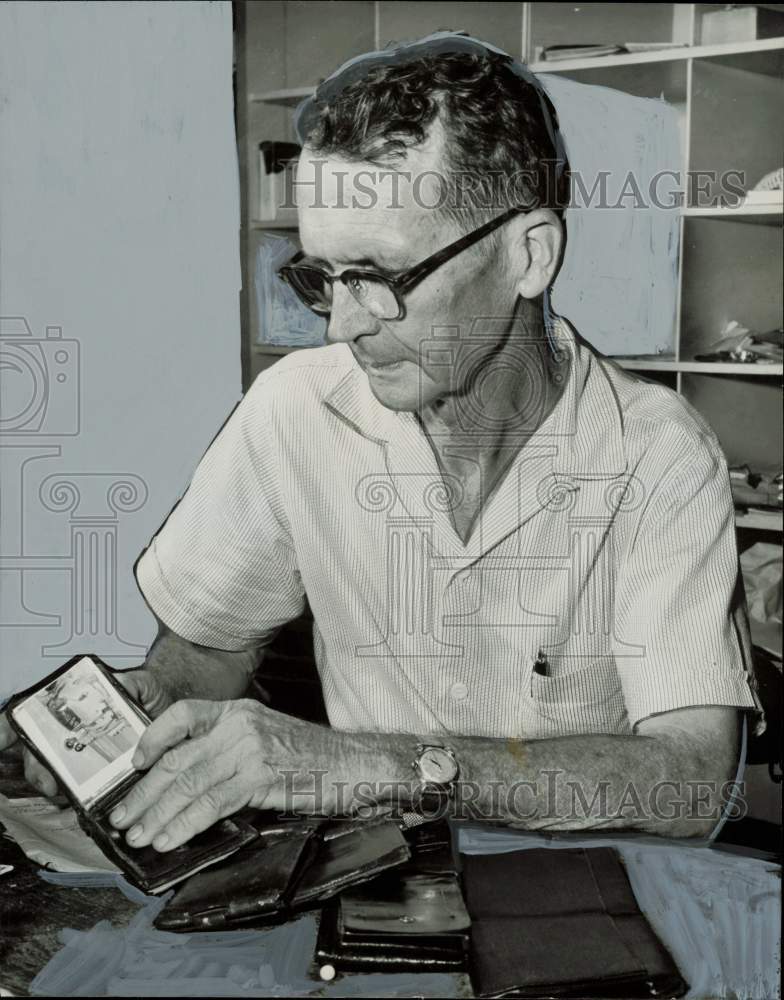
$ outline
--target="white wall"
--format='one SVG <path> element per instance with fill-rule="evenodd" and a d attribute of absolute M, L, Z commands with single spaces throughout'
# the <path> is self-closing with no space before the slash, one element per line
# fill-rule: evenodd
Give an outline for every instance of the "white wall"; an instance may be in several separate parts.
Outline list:
<path fill-rule="evenodd" d="M 19 3 L 0 4 L 0 388 L 3 393 L 0 414 L 0 697 L 43 676 L 75 653 L 95 652 L 117 667 L 139 663 L 154 633 L 154 622 L 133 580 L 132 565 L 186 487 L 197 462 L 241 394 L 239 304 L 239 197 L 233 117 L 231 12 L 229 3 Z"/>

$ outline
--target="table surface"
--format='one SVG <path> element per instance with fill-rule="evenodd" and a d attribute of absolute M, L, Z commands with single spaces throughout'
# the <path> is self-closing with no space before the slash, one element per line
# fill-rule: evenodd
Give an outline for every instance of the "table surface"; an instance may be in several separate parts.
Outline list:
<path fill-rule="evenodd" d="M 444 974 L 345 975 L 328 984 L 320 983 L 311 965 L 317 930 L 316 917 L 310 913 L 277 928 L 179 936 L 154 930 L 151 923 L 163 900 L 144 895 L 116 875 L 73 875 L 45 872 L 23 855 L 14 842 L 0 836 L 0 864 L 14 865 L 12 871 L 0 877 L 0 986 L 14 994 L 58 996 L 265 996 L 274 995 L 367 996 L 471 996 L 468 977 Z M 634 836 L 554 838 L 473 824 L 458 825 L 459 849 L 465 853 L 496 853 L 538 847 L 613 846 L 622 854 L 638 903 L 691 985 L 688 998 L 745 997 L 767 1000 L 780 996 L 780 868 L 772 862 L 696 845 Z M 10 797 L 24 793 L 17 766 L 0 756 L 0 789 Z"/>

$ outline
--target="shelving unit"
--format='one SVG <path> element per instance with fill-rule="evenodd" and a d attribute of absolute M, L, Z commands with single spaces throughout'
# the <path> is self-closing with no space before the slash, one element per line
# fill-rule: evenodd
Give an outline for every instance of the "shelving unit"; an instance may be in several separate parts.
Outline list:
<path fill-rule="evenodd" d="M 668 102 L 679 114 L 683 172 L 743 170 L 749 188 L 768 172 L 782 165 L 782 101 L 784 97 L 784 36 L 717 45 L 702 45 L 701 18 L 722 5 L 645 3 L 633 4 L 593 3 L 578 7 L 559 3 L 309 2 L 242 4 L 242 72 L 238 89 L 244 210 L 243 254 L 246 289 L 250 289 L 256 246 L 266 230 L 297 238 L 292 224 L 254 222 L 252 207 L 258 203 L 256 170 L 258 142 L 262 139 L 292 140 L 291 111 L 322 79 L 348 58 L 400 39 L 415 38 L 444 26 L 463 29 L 528 61 L 532 70 Z M 693 360 L 719 338 L 726 323 L 733 319 L 752 329 L 769 330 L 782 324 L 782 225 L 784 209 L 781 203 L 702 207 L 689 197 L 679 219 L 678 303 L 674 325 L 674 353 L 671 357 L 618 358 L 618 364 L 669 385 L 702 412 L 718 433 L 730 464 L 771 465 L 781 461 L 781 364 L 715 364 Z M 564 61 L 532 60 L 543 46 L 575 43 L 678 42 L 679 48 Z M 288 349 L 254 343 L 255 311 L 251 295 L 246 295 L 247 383 Z M 742 529 L 781 532 L 781 515 L 754 512 L 737 518 Z M 764 6 L 779 11 L 784 35 L 784 4 Z M 279 41 L 273 48 L 263 40 L 272 35 Z"/>

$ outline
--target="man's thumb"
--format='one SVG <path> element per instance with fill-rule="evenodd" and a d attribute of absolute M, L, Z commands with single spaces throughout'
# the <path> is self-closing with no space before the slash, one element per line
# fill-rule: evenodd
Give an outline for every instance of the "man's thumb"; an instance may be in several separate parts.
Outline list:
<path fill-rule="evenodd" d="M 156 718 L 169 706 L 170 700 L 155 676 L 145 669 L 139 669 L 119 672 L 114 675 L 134 700 L 141 705 L 152 718 Z"/>

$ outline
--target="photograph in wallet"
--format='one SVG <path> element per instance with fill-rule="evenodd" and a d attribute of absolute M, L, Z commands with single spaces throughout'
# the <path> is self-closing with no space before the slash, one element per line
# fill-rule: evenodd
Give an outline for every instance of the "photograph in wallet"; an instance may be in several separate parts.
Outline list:
<path fill-rule="evenodd" d="M 607 998 L 680 997 L 689 987 L 639 908 L 620 856 L 612 848 L 535 848 L 487 856 L 462 855 L 466 905 L 472 921 L 470 968 L 474 991 L 479 997 L 560 998 Z"/>
<path fill-rule="evenodd" d="M 112 669 L 91 654 L 74 657 L 34 686 L 12 697 L 7 706 L 7 718 L 26 747 L 53 773 L 73 807 L 83 829 L 134 884 L 146 892 L 159 893 L 202 868 L 224 858 L 255 838 L 257 832 L 241 820 L 225 819 L 172 851 L 161 853 L 150 847 L 132 848 L 121 833 L 110 825 L 107 815 L 144 774 L 132 765 L 133 752 L 151 720 L 140 705 L 136 704 L 115 677 Z"/>

